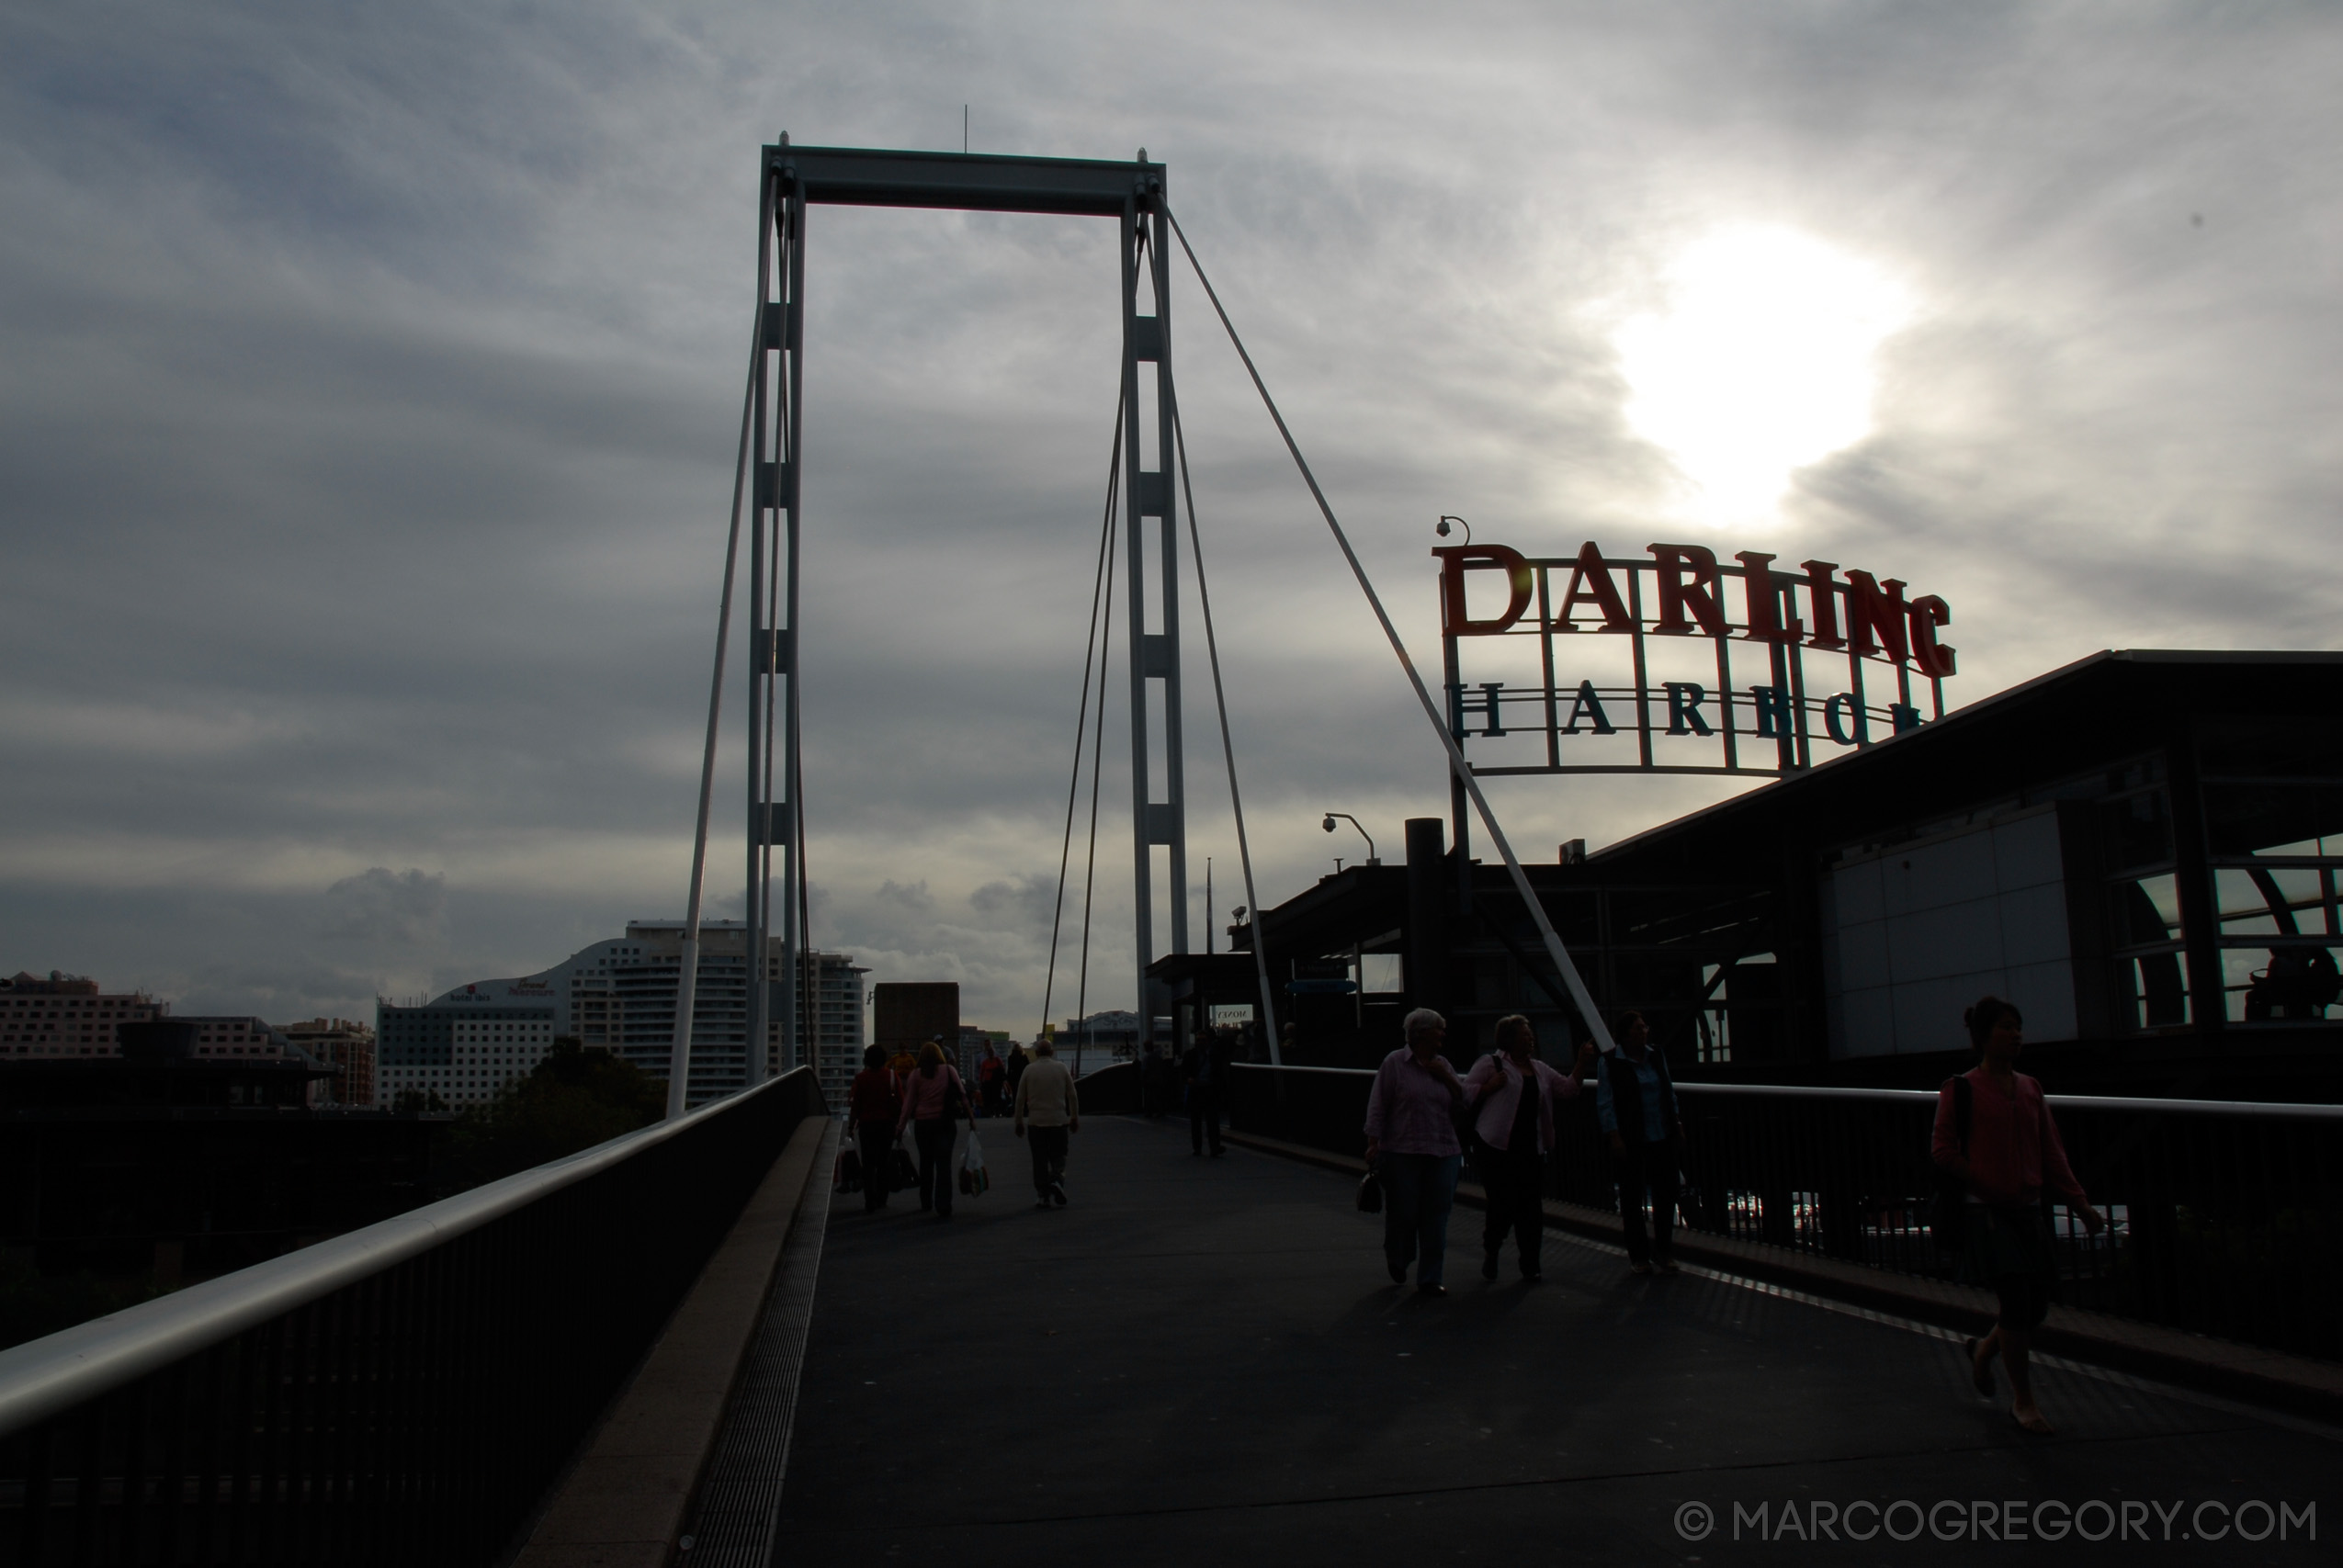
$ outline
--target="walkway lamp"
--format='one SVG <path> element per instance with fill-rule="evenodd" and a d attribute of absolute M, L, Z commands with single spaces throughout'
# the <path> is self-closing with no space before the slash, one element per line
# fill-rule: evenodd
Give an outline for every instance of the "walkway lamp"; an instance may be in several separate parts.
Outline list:
<path fill-rule="evenodd" d="M 1329 812 L 1324 815 L 1321 824 L 1323 830 L 1330 834 L 1336 831 L 1336 819 L 1349 821 L 1366 842 L 1369 853 L 1365 864 L 1371 866 L 1380 866 L 1380 862 L 1376 854 L 1373 840 L 1360 824 L 1355 817 L 1344 812 Z"/>

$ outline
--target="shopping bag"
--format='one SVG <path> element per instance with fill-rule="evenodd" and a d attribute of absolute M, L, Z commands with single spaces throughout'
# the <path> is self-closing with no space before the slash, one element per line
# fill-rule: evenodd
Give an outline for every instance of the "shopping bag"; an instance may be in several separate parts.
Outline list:
<path fill-rule="evenodd" d="M 919 1186 L 918 1172 L 909 1151 L 899 1145 L 892 1149 L 890 1168 L 891 1178 L 890 1190 L 905 1190 Z"/>
<path fill-rule="evenodd" d="M 959 1173 L 959 1190 L 965 1195 L 971 1197 L 981 1196 L 989 1188 L 989 1177 L 979 1139 L 972 1129 L 967 1138 Z"/>
<path fill-rule="evenodd" d="M 848 1192 L 857 1191 L 861 1189 L 862 1174 L 860 1156 L 857 1151 L 850 1147 L 842 1151 L 838 1157 L 833 1174 L 833 1186 L 839 1190 Z"/>

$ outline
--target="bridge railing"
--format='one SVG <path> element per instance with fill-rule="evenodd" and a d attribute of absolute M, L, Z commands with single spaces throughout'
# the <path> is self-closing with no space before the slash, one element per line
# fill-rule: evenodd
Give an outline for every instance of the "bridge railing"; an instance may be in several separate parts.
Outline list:
<path fill-rule="evenodd" d="M 2064 1301 L 2069 1304 L 2261 1346 L 2332 1358 L 2333 1303 L 2343 1297 L 2343 1108 L 2054 1095 L 2048 1098 L 2075 1171 L 2111 1225 L 2092 1238 L 2063 1204 L 2051 1210 Z M 1914 1274 L 1946 1278 L 1954 1268 L 1926 1230 L 1934 1180 L 1930 1148 L 1937 1096 L 1931 1091 L 1678 1084 L 1687 1133 L 1680 1222 L 1691 1229 Z M 1371 1071 L 1240 1066 L 1232 1079 L 1231 1122 L 1238 1129 L 1353 1156 L 1360 1154 Z M 1549 1166 L 1549 1197 L 1615 1212 L 1617 1189 L 1588 1092 L 1564 1110 L 1558 1156 Z"/>
<path fill-rule="evenodd" d="M 324 1562 L 488 1564 L 504 1556 L 657 1335 L 802 1118 L 823 1111 L 811 1071 L 802 1069 L 694 1111 L 479 1189 L 0 1353 L 0 1564 Z"/>
<path fill-rule="evenodd" d="M 1076 1080 L 1080 1108 L 1084 1114 L 1098 1116 L 1137 1113 L 1141 1108 L 1141 1078 L 1139 1063 L 1129 1061 L 1113 1062 L 1086 1073 Z"/>

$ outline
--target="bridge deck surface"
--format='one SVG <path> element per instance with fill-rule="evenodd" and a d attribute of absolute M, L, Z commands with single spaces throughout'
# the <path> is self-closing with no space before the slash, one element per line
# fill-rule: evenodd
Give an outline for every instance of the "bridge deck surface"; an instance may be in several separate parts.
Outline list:
<path fill-rule="evenodd" d="M 1698 1274 L 1636 1280 L 1617 1254 L 1549 1233 L 1543 1285 L 1478 1278 L 1478 1212 L 1458 1209 L 1451 1229 L 1445 1300 L 1392 1288 L 1381 1268 L 1378 1222 L 1355 1213 L 1343 1178 L 1251 1152 L 1192 1159 L 1184 1123 L 1096 1118 L 1073 1141 L 1067 1211 L 1035 1210 L 1023 1152 L 1002 1122 L 980 1123 L 996 1185 L 945 1224 L 916 1213 L 916 1193 L 867 1218 L 855 1196 L 836 1200 L 821 1270 L 780 1523 L 781 1561 L 980 1564 L 1264 1562 L 1361 1565 L 1465 1559 L 1658 1562 L 1949 1561 L 1977 1543 L 1760 1541 L 1733 1513 L 1766 1506 L 1771 1534 L 1785 1504 L 1912 1501 L 2183 1504 L 2163 1550 L 2212 1562 L 2315 1562 L 2343 1531 L 2343 1434 L 2083 1369 L 2041 1368 L 2037 1388 L 2060 1434 L 2030 1438 L 1970 1392 L 1958 1346 L 1928 1332 Z M 2320 1540 L 2179 1544 L 2200 1501 L 2318 1503 Z M 2089 1547 L 2073 1539 L 1984 1546 L 1998 1561 L 2051 1561 Z M 1695 1544 L 1678 1533 L 1679 1509 L 1697 1501 L 1715 1511 L 1716 1531 Z"/>

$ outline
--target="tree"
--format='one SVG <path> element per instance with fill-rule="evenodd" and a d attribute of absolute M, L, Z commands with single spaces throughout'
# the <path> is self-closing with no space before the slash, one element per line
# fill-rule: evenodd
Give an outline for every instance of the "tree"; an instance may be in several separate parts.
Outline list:
<path fill-rule="evenodd" d="M 656 1122 L 665 1113 L 664 1084 L 612 1051 L 586 1051 L 578 1037 L 560 1036 L 528 1076 L 506 1086 L 488 1104 L 466 1109 L 456 1120 L 446 1146 L 449 1175 L 458 1188 L 476 1185 L 572 1154 Z"/>

